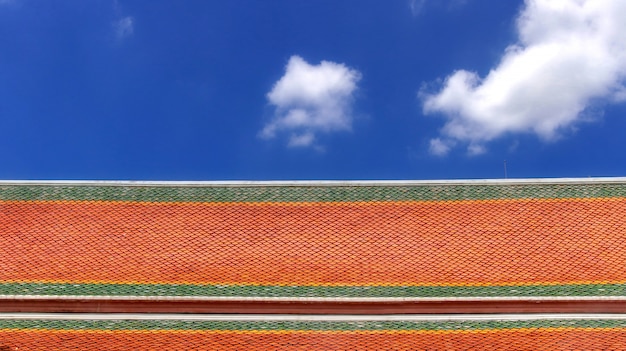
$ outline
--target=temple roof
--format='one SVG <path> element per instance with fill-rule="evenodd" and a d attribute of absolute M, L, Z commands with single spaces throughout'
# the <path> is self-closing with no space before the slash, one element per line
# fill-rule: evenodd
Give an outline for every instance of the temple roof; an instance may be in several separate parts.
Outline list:
<path fill-rule="evenodd" d="M 494 297 L 538 296 L 626 296 L 626 180 L 622 178 L 491 181 L 313 182 L 9 182 L 0 183 L 0 219 L 2 263 L 0 295 L 79 295 L 148 296 L 353 298 Z"/>
<path fill-rule="evenodd" d="M 0 351 L 30 349 L 65 349 L 151 350 L 155 349 L 356 350 L 464 350 L 469 349 L 520 350 L 625 349 L 626 314 L 572 315 L 563 312 L 626 312 L 626 178 L 595 179 L 545 179 L 485 181 L 182 182 L 2 181 L 0 187 Z M 74 314 L 31 314 L 68 311 Z M 502 314 L 555 312 L 559 314 Z"/>

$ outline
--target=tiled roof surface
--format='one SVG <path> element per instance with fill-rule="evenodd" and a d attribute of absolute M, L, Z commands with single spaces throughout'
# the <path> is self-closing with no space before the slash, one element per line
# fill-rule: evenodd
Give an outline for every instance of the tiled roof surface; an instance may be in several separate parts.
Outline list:
<path fill-rule="evenodd" d="M 388 313 L 392 301 L 398 301 L 394 314 L 418 311 L 464 308 L 477 312 L 530 311 L 530 305 L 515 307 L 521 301 L 530 301 L 533 311 L 572 309 L 576 300 L 588 304 L 582 308 L 620 310 L 626 300 L 626 179 L 578 180 L 420 182 L 252 183 L 192 183 L 0 182 L 0 311 L 99 311 L 136 308 L 144 312 L 159 308 L 182 313 L 212 311 L 254 313 L 253 308 L 293 308 L 300 313 L 319 308 L 311 313 L 352 313 L 354 306 L 370 306 L 368 311 Z M 369 315 L 350 320 L 322 317 L 285 316 L 219 319 L 217 315 L 202 315 L 204 319 L 143 317 L 76 317 L 0 314 L 0 351 L 19 350 L 538 350 L 626 350 L 626 315 L 527 317 L 448 319 L 375 318 Z M 188 300 L 209 304 L 199 307 Z"/>
<path fill-rule="evenodd" d="M 0 184 L 0 295 L 67 295 L 273 297 L 450 297 L 537 296 L 626 296 L 626 183 L 622 180 L 581 182 L 546 182 L 492 183 L 484 182 L 377 184 L 338 183 L 334 184 L 204 184 L 184 185 L 178 184 L 140 185 L 128 183 L 102 184 Z"/>

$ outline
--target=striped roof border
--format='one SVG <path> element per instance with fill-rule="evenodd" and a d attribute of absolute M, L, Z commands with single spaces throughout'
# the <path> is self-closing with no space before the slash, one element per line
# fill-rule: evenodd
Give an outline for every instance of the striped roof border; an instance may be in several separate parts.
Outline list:
<path fill-rule="evenodd" d="M 263 299 L 284 298 L 328 298 L 332 299 L 351 298 L 363 299 L 372 298 L 395 299 L 470 298 L 499 298 L 508 297 L 512 298 L 545 297 L 626 297 L 626 284 L 596 284 L 497 286 L 303 286 L 232 285 L 150 284 L 91 284 L 69 283 L 42 283 L 30 282 L 16 283 L 0 282 L 0 295 L 13 296 L 110 296 L 177 297 L 194 296 L 215 299 L 224 299 L 259 298 Z"/>
<path fill-rule="evenodd" d="M 305 181 L 283 182 L 135 182 L 113 181 L 6 181 L 0 182 L 0 201 L 120 201 L 143 202 L 207 202 L 226 203 L 335 202 L 433 201 L 520 199 L 619 198 L 626 197 L 626 178 L 592 178 L 584 180 L 580 179 L 491 180 L 457 181 L 332 181 L 313 182 Z"/>
<path fill-rule="evenodd" d="M 626 319 L 584 319 L 506 320 L 419 321 L 403 320 L 390 321 L 372 320 L 351 321 L 287 320 L 283 321 L 275 320 L 266 321 L 254 320 L 217 320 L 205 321 L 183 320 L 95 320 L 13 319 L 1 319 L 0 324 L 0 332 L 7 329 L 12 330 L 18 329 L 29 330 L 93 330 L 124 331 L 138 330 L 145 331 L 185 330 L 230 331 L 445 331 L 453 331 L 529 329 L 622 329 L 626 330 Z"/>

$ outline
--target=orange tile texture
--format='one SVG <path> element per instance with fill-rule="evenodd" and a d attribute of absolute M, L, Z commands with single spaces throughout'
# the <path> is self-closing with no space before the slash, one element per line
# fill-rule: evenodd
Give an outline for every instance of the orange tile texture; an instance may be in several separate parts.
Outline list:
<path fill-rule="evenodd" d="M 458 285 L 607 282 L 626 282 L 626 198 L 610 199 L 460 201 L 438 202 L 265 203 L 222 203 L 52 202 L 0 201 L 0 281 L 33 281 L 149 283 L 332 285 Z"/>
<path fill-rule="evenodd" d="M 551 350 L 626 350 L 626 331 L 622 329 L 610 330 L 589 330 L 565 329 L 558 331 L 538 329 L 534 330 L 505 330 L 481 332 L 407 332 L 401 333 L 361 332 L 284 332 L 280 333 L 220 332 L 137 332 L 116 331 L 112 332 L 86 331 L 0 331 L 0 350 L 60 350 L 228 350 L 408 350 Z"/>

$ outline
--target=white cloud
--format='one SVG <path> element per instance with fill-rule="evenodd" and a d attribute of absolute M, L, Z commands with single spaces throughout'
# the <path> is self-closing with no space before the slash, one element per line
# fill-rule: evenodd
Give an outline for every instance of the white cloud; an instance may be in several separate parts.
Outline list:
<path fill-rule="evenodd" d="M 314 133 L 308 132 L 307 133 L 301 134 L 300 135 L 296 134 L 292 134 L 288 144 L 289 147 L 302 147 L 311 146 L 315 139 Z"/>
<path fill-rule="evenodd" d="M 467 0 L 409 0 L 408 4 L 412 15 L 414 16 L 418 16 L 428 8 L 436 7 L 440 8 L 442 7 L 448 10 L 456 10 L 467 4 Z"/>
<path fill-rule="evenodd" d="M 593 104 L 624 101 L 626 97 L 624 82 L 626 72 L 626 0 L 526 0 L 525 5 L 516 21 L 520 40 L 507 48 L 498 65 L 483 78 L 474 72 L 459 70 L 447 77 L 441 90 L 433 94 L 421 92 L 425 114 L 440 113 L 447 119 L 439 138 L 433 139 L 436 144 L 450 145 L 458 141 L 466 143 L 470 154 L 478 154 L 486 151 L 484 144 L 509 133 L 533 133 L 545 140 L 555 139 L 564 128 L 568 128 L 587 117 L 585 113 Z M 445 154 L 442 148 L 433 148 L 431 140 L 431 153 L 438 155 Z"/>
<path fill-rule="evenodd" d="M 359 72 L 342 64 L 324 61 L 317 65 L 310 65 L 298 56 L 292 56 L 287 64 L 285 74 L 273 87 L 267 95 L 270 104 L 275 107 L 275 112 L 271 121 L 265 125 L 261 131 L 260 136 L 267 139 L 274 138 L 278 132 L 284 132 L 289 134 L 288 146 L 295 147 L 311 146 L 315 140 L 317 133 L 325 133 L 351 130 L 352 122 L 351 107 L 354 93 L 361 76 Z"/>
<path fill-rule="evenodd" d="M 470 156 L 473 156 L 482 154 L 486 152 L 487 151 L 485 147 L 483 145 L 477 144 L 471 144 L 467 147 L 467 151 Z"/>
<path fill-rule="evenodd" d="M 439 138 L 434 138 L 430 140 L 430 148 L 429 148 L 431 153 L 438 156 L 443 156 L 447 154 L 452 146 L 450 142 L 448 141 L 444 141 Z"/>
<path fill-rule="evenodd" d="M 119 40 L 129 36 L 133 34 L 134 30 L 134 21 L 133 17 L 128 16 L 122 18 L 118 20 L 113 23 L 113 27 L 115 31 L 116 36 Z"/>
<path fill-rule="evenodd" d="M 411 11 L 411 13 L 415 16 L 421 13 L 422 10 L 426 2 L 426 0 L 410 0 L 409 3 L 409 7 Z"/>

